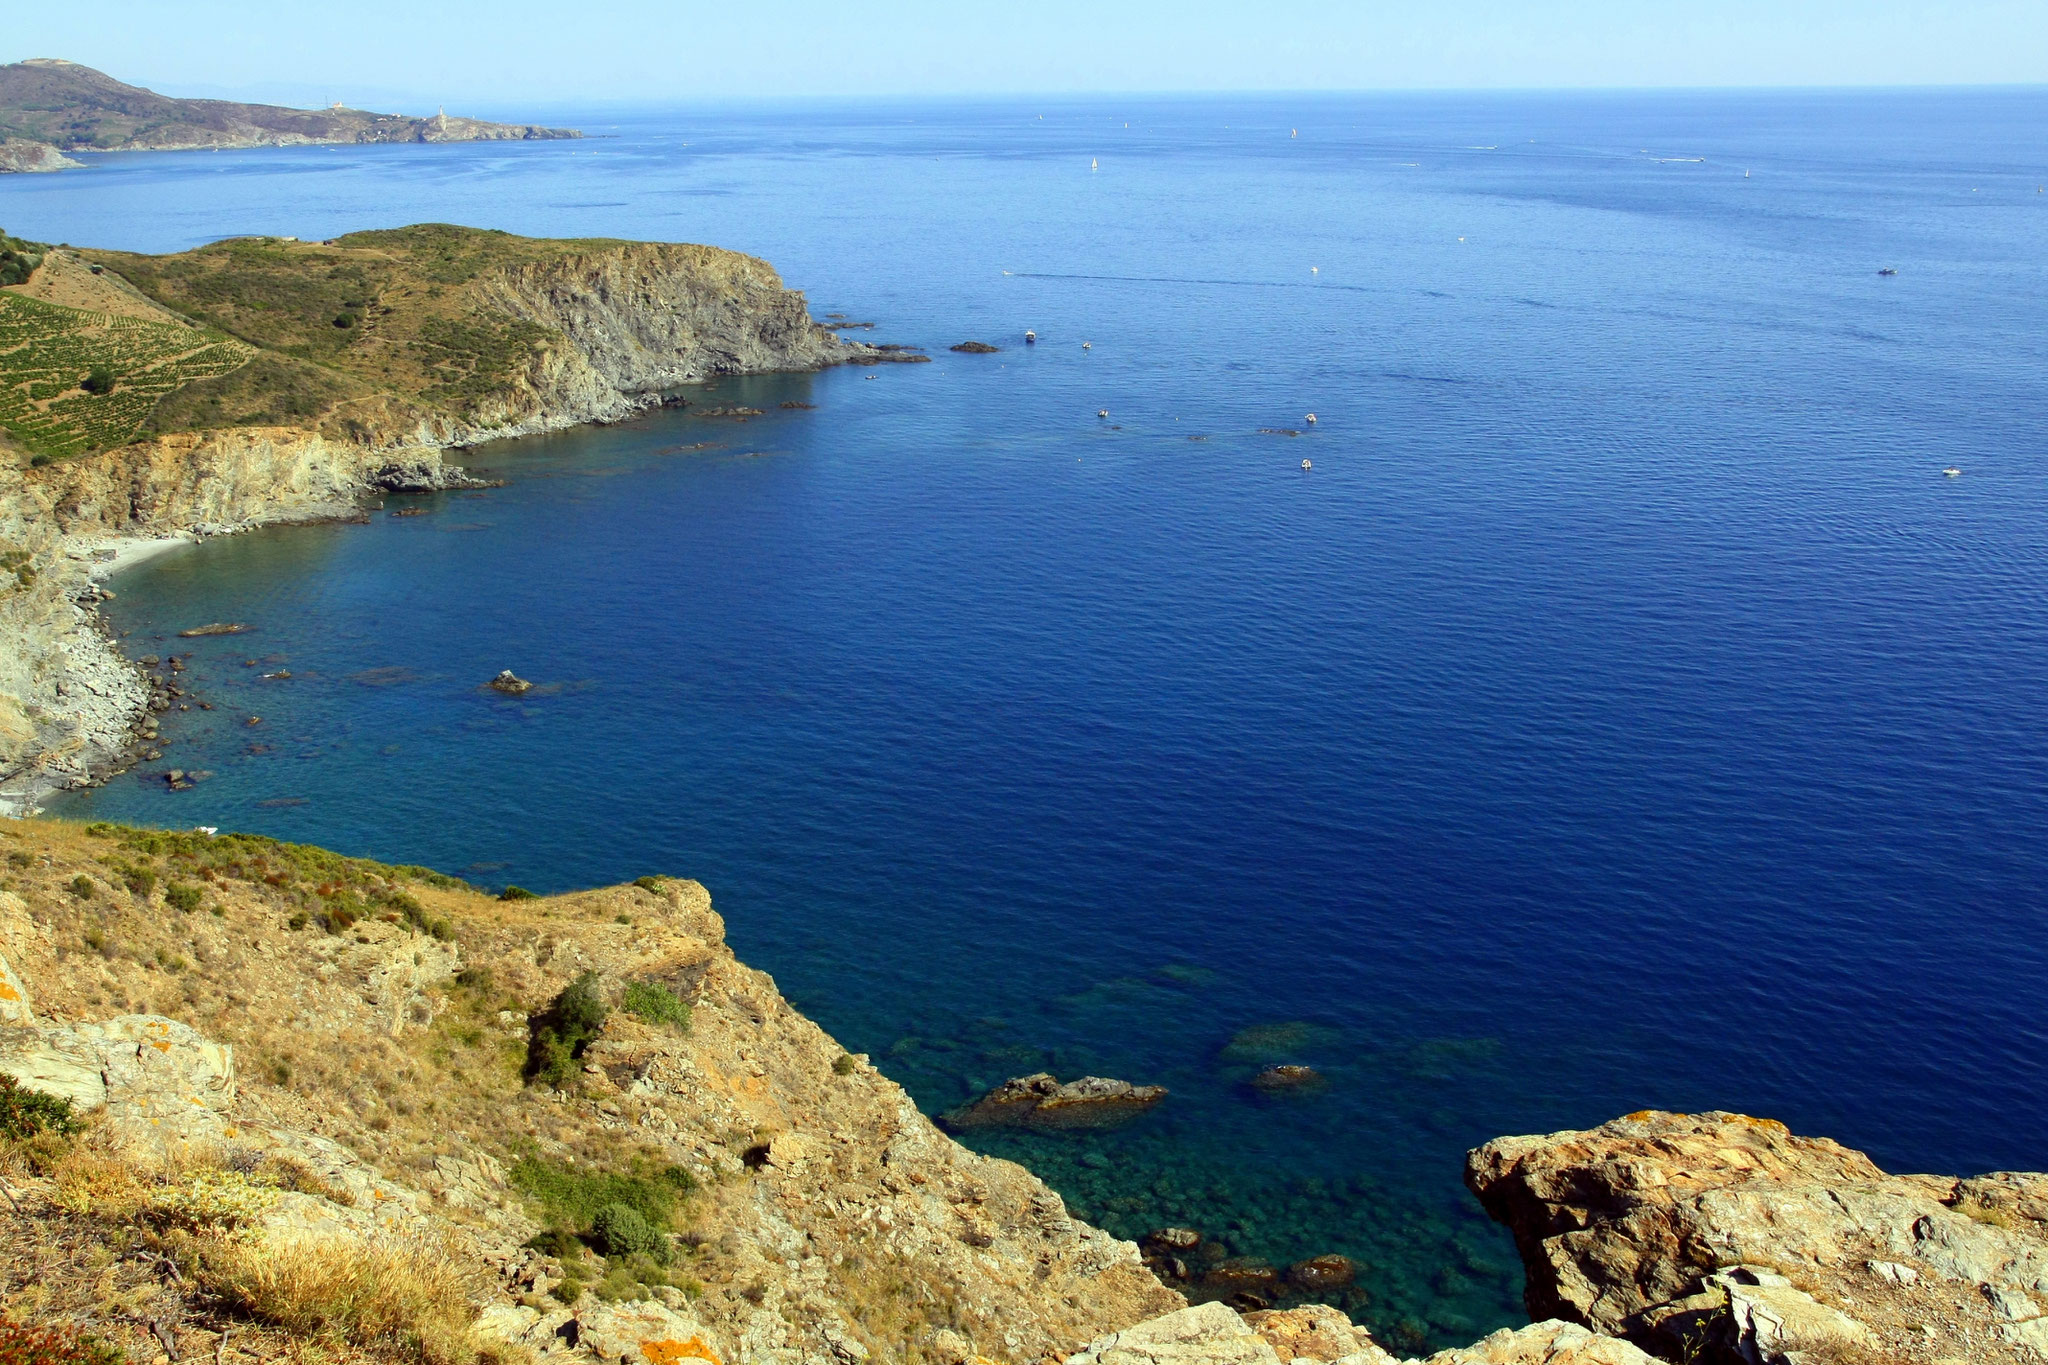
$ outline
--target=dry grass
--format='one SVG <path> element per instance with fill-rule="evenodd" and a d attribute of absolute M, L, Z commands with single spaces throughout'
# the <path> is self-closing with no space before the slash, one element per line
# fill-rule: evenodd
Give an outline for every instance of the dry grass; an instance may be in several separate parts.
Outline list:
<path fill-rule="evenodd" d="M 337 1338 L 355 1346 L 432 1365 L 470 1365 L 481 1353 L 470 1329 L 475 1317 L 468 1274 L 453 1256 L 435 1244 L 391 1237 L 370 1241 L 339 1237 L 312 1237 L 256 1243 L 221 1233 L 194 1237 L 186 1244 L 195 1279 L 242 1311 L 300 1336 Z"/>

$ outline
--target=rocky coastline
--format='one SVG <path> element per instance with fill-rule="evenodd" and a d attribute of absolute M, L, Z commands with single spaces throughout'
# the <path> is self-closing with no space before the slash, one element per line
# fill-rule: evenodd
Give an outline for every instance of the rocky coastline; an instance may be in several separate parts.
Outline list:
<path fill-rule="evenodd" d="M 147 543 L 171 545 L 278 523 L 354 517 L 379 494 L 470 486 L 473 480 L 447 456 L 486 442 L 633 417 L 670 399 L 678 388 L 723 375 L 805 370 L 898 359 L 899 353 L 844 340 L 811 318 L 801 293 L 786 289 L 767 263 L 710 247 L 614 242 L 497 272 L 477 286 L 484 305 L 548 338 L 506 388 L 460 417 L 398 400 L 335 427 L 251 426 L 167 434 L 83 457 L 42 463 L 0 444 L 0 543 L 15 578 L 0 591 L 0 814 L 30 813 L 54 790 L 103 781 L 145 750 L 153 686 L 139 666 L 123 658 L 98 615 L 104 581 Z"/>
<path fill-rule="evenodd" d="M 63 1097 L 92 1125 L 78 1156 L 0 1160 L 0 1313 L 92 1326 L 130 1351 L 257 1360 L 295 1355 L 305 1339 L 221 1292 L 209 1254 L 288 1256 L 309 1245 L 342 1260 L 370 1246 L 434 1244 L 460 1272 L 443 1359 L 743 1365 L 1395 1365 L 1399 1358 L 1339 1310 L 1316 1302 L 1281 1310 L 1188 1300 L 1153 1270 L 1201 1251 L 1200 1233 L 1166 1228 L 1134 1246 L 1070 1217 L 1058 1195 L 1019 1165 L 971 1152 L 950 1139 L 865 1057 L 848 1053 L 732 954 L 702 886 L 667 877 L 556 897 L 501 900 L 421 869 L 388 867 L 253 837 L 0 821 L 0 1083 Z M 1430 1365 L 2026 1365 L 2048 1359 L 2048 1175 L 1892 1176 L 1852 1149 L 1739 1114 L 1640 1112 L 1592 1129 L 1499 1139 L 1469 1153 L 1467 1183 L 1521 1248 L 1531 1322 L 1425 1358 Z M 626 1191 L 650 1172 L 668 1172 L 663 1239 L 626 1245 L 562 1191 L 594 1178 Z M 1353 1267 L 1319 1257 L 1289 1272 L 1317 1294 L 1342 1288 Z M 200 1227 L 181 1243 L 111 1235 L 139 1219 L 143 1228 Z M 583 1022 L 553 1071 L 537 1066 L 572 1015 Z M 176 1214 L 231 1208 L 232 1236 Z M 110 1284 L 136 1311 L 93 1317 Z M 185 1273 L 167 1273 L 163 1245 L 179 1246 Z"/>

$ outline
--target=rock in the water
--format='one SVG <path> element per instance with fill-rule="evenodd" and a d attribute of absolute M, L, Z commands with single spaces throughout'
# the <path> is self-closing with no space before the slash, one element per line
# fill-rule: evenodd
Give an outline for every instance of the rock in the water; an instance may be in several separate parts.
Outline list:
<path fill-rule="evenodd" d="M 970 340 L 954 345 L 950 349 L 956 352 L 976 354 L 988 354 L 998 352 L 1000 348 L 986 343 Z"/>
<path fill-rule="evenodd" d="M 1661 1365 L 1658 1361 L 1627 1341 L 1591 1332 L 1584 1327 L 1552 1319 L 1513 1331 L 1503 1328 L 1470 1347 L 1444 1351 L 1428 1357 L 1421 1365 Z"/>
<path fill-rule="evenodd" d="M 520 695 L 530 690 L 534 684 L 516 676 L 510 669 L 503 670 L 490 681 L 488 685 L 492 689 L 508 695 Z"/>
<path fill-rule="evenodd" d="M 2033 1324 L 2048 1339 L 2048 1175 L 2004 1173 L 1973 1179 L 1887 1175 L 1864 1155 L 1826 1139 L 1797 1137 L 1777 1122 L 1727 1113 L 1685 1115 L 1647 1111 L 1587 1131 L 1499 1139 L 1469 1154 L 1466 1180 L 1492 1215 L 1512 1230 L 1527 1271 L 1526 1299 L 1533 1317 L 1567 1319 L 1679 1360 L 1689 1352 L 1704 1365 L 1849 1358 L 2022 1362 L 2035 1359 L 2026 1337 Z"/>
<path fill-rule="evenodd" d="M 1281 1365 L 1281 1357 L 1234 1311 L 1221 1303 L 1209 1303 L 1165 1314 L 1097 1340 L 1067 1359 L 1066 1365 Z"/>
<path fill-rule="evenodd" d="M 232 623 L 216 622 L 184 630 L 179 632 L 180 638 L 193 638 L 213 636 L 232 635 L 246 633 L 253 628 L 243 623 Z"/>
<path fill-rule="evenodd" d="M 1325 1084 L 1322 1075 L 1311 1066 L 1291 1064 L 1278 1064 L 1264 1067 L 1251 1082 L 1252 1087 L 1263 1091 L 1272 1092 L 1313 1088 Z"/>
<path fill-rule="evenodd" d="M 1294 1285 L 1307 1292 L 1324 1292 L 1347 1287 L 1355 1281 L 1357 1267 L 1348 1257 L 1333 1253 L 1316 1256 L 1294 1264 L 1287 1270 L 1287 1279 Z"/>
<path fill-rule="evenodd" d="M 1119 1125 L 1159 1103 L 1168 1094 L 1164 1086 L 1135 1086 L 1125 1081 L 1089 1076 L 1063 1084 L 1048 1072 L 1008 1080 L 976 1101 L 941 1115 L 940 1126 L 953 1130 L 983 1127 L 1021 1127 L 1051 1129 L 1104 1128 Z"/>

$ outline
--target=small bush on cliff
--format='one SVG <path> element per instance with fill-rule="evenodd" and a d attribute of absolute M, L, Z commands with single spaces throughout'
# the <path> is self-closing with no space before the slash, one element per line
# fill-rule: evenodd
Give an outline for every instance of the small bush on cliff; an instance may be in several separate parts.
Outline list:
<path fill-rule="evenodd" d="M 534 899 L 538 898 L 535 893 L 516 885 L 507 885 L 499 895 L 499 900 L 507 902 Z"/>
<path fill-rule="evenodd" d="M 688 1031 L 692 1015 L 691 1007 L 668 989 L 655 984 L 641 981 L 629 981 L 625 987 L 621 1002 L 622 1008 L 651 1024 L 673 1026 L 680 1031 Z"/>
<path fill-rule="evenodd" d="M 14 1076 L 0 1071 L 0 1137 L 17 1141 L 31 1139 L 46 1133 L 69 1135 L 79 1130 L 69 1099 L 19 1085 Z"/>
<path fill-rule="evenodd" d="M 600 1211 L 619 1205 L 634 1211 L 653 1229 L 664 1230 L 696 1183 L 688 1171 L 676 1166 L 641 1161 L 631 1164 L 626 1171 L 608 1170 L 530 1155 L 516 1162 L 508 1173 L 508 1183 L 531 1200 L 540 1216 L 555 1228 L 579 1235 L 593 1235 Z"/>
<path fill-rule="evenodd" d="M 534 1016 L 530 1024 L 530 1037 L 525 1075 L 529 1081 L 555 1087 L 565 1086 L 576 1074 L 575 1064 L 603 1027 L 609 1011 L 598 991 L 596 973 L 585 972 L 563 990 L 546 1010 Z"/>
<path fill-rule="evenodd" d="M 79 384 L 80 388 L 89 394 L 104 395 L 113 392 L 116 385 L 116 377 L 114 372 L 109 366 L 95 366 Z"/>
<path fill-rule="evenodd" d="M 671 1254 L 667 1238 L 637 1210 L 628 1204 L 607 1204 L 598 1210 L 591 1223 L 591 1236 L 607 1257 L 647 1256 L 659 1264 L 666 1264 Z"/>
<path fill-rule="evenodd" d="M 173 883 L 165 889 L 165 903 L 172 908 L 184 913 L 191 913 L 197 910 L 202 902 L 202 893 L 199 887 L 188 883 Z"/>

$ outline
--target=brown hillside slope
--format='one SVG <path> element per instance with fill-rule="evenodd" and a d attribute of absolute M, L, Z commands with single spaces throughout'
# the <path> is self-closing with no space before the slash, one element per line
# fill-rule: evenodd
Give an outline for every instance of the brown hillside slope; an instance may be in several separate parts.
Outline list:
<path fill-rule="evenodd" d="M 971 1349 L 997 1360 L 1030 1362 L 1180 1305 L 1139 1263 L 1135 1248 L 1069 1218 L 1057 1196 L 1017 1165 L 969 1153 L 935 1130 L 900 1089 L 790 1008 L 768 977 L 735 961 L 701 886 L 669 879 L 551 898 L 501 902 L 439 877 L 256 839 L 0 821 L 0 950 L 16 976 L 0 993 L 28 997 L 40 1026 L 0 1023 L 0 1070 L 65 1077 L 64 1051 L 142 1037 L 140 1064 L 177 1071 L 140 1101 L 121 1101 L 125 1061 L 104 1061 L 104 1117 L 62 1157 L 12 1147 L 0 1202 L 0 1307 L 20 1317 L 89 1325 L 150 1359 L 152 1322 L 185 1353 L 213 1353 L 224 1328 L 260 1359 L 278 1351 L 279 1295 L 251 1292 L 226 1223 L 279 1249 L 313 1238 L 331 1269 L 342 1245 L 433 1247 L 446 1264 L 436 1273 L 499 1335 L 549 1349 L 614 1332 L 682 1332 L 718 1360 L 918 1360 Z M 581 978 L 612 1009 L 560 1083 L 522 1079 L 537 1016 Z M 594 1202 L 651 1206 L 667 1264 L 592 1234 Z M 418 1359 L 470 1359 L 384 1339 L 357 1327 L 356 1348 Z M 233 1047 L 231 1057 L 203 1052 L 196 1035 Z"/>

